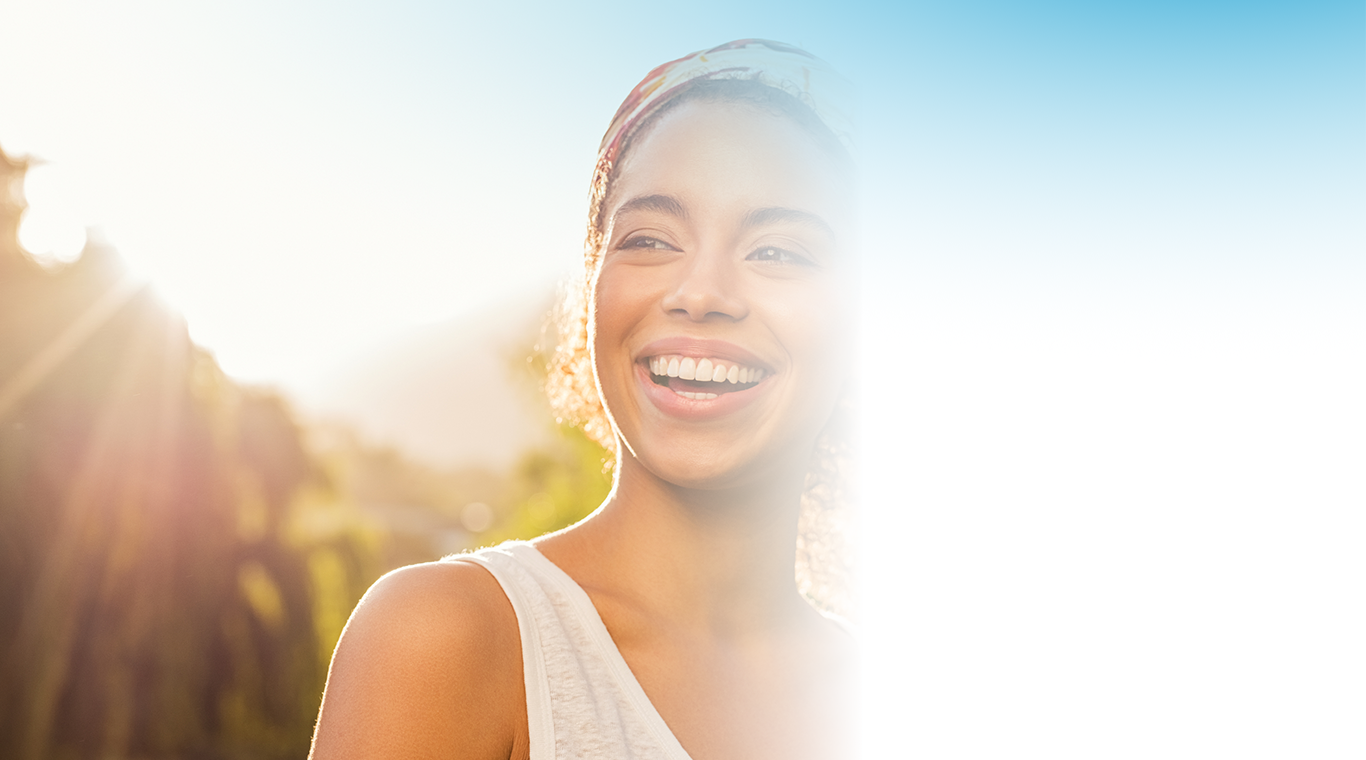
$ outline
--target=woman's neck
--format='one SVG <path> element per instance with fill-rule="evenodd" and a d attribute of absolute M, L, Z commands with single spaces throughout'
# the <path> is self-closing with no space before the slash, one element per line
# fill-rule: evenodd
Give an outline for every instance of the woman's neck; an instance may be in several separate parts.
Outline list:
<path fill-rule="evenodd" d="M 752 483 L 724 489 L 688 489 L 660 480 L 624 451 L 615 487 L 604 505 L 585 521 L 538 544 L 590 593 L 606 594 L 670 625 L 728 637 L 770 632 L 811 614 L 796 590 L 794 572 L 797 520 L 803 482 L 803 469 L 795 468 Z"/>

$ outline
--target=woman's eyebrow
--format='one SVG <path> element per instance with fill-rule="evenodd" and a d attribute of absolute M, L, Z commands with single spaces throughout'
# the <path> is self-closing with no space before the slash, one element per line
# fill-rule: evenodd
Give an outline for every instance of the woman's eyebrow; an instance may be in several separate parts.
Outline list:
<path fill-rule="evenodd" d="M 742 222 L 744 229 L 785 222 L 794 223 L 815 227 L 824 232 L 832 238 L 836 237 L 834 231 L 826 221 L 816 214 L 796 209 L 781 207 L 766 207 L 753 210 L 746 214 Z"/>
<path fill-rule="evenodd" d="M 613 215 L 613 221 L 624 214 L 635 211 L 653 211 L 667 214 L 684 220 L 689 216 L 683 205 L 673 196 L 656 194 L 636 197 L 624 202 Z"/>

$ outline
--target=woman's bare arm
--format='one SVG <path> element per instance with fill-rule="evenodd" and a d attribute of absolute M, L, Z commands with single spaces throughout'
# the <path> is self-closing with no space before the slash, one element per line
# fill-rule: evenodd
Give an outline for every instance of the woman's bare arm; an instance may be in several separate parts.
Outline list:
<path fill-rule="evenodd" d="M 313 760 L 451 758 L 506 759 L 527 756 L 525 701 L 519 635 L 514 611 L 495 579 L 476 564 L 456 562 L 418 565 L 396 570 L 375 583 L 352 614 L 333 657 L 310 756 Z"/>

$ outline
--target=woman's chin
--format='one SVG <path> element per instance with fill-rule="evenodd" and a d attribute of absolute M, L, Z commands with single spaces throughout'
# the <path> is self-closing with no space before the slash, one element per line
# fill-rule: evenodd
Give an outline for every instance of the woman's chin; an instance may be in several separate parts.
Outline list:
<path fill-rule="evenodd" d="M 774 456 L 783 453 L 771 447 L 748 447 L 733 439 L 726 441 L 698 440 L 704 436 L 683 436 L 657 441 L 641 441 L 643 445 L 631 447 L 636 463 L 652 476 L 674 487 L 702 491 L 749 490 L 792 480 L 794 472 L 803 472 L 810 454 L 792 451 L 786 456 Z"/>

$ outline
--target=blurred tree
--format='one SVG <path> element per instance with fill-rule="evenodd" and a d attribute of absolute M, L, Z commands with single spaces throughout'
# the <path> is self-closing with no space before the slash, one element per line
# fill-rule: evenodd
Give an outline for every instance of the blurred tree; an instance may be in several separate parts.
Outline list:
<path fill-rule="evenodd" d="M 490 545 L 506 540 L 527 540 L 568 526 L 584 518 L 600 505 L 611 489 L 613 456 L 578 428 L 565 424 L 559 424 L 549 444 L 524 452 L 507 476 L 505 495 L 490 530 L 478 536 L 478 545 Z M 550 309 L 530 353 L 524 344 L 512 345 L 506 355 L 509 376 L 520 388 L 527 403 L 542 410 L 548 425 L 554 418 L 544 391 L 551 353 L 554 349 L 554 310 Z"/>
<path fill-rule="evenodd" d="M 341 626 L 333 609 L 348 610 L 377 571 L 364 538 L 350 524 L 333 531 L 302 531 L 300 510 L 338 510 L 335 499 L 298 500 L 301 492 L 327 495 L 330 483 L 302 446 L 302 436 L 279 398 L 233 385 L 188 337 L 184 324 L 146 290 L 128 283 L 113 252 L 92 242 L 72 265 L 49 272 L 22 251 L 15 235 L 24 204 L 18 189 L 27 166 L 0 153 L 0 657 L 0 756 L 28 760 L 53 757 L 299 757 L 306 754 L 330 648 Z"/>
<path fill-rule="evenodd" d="M 506 540 L 527 540 L 568 526 L 587 516 L 604 500 L 611 488 L 611 476 L 605 451 L 580 430 L 566 426 L 559 430 L 558 440 L 550 446 L 525 452 L 508 478 L 506 505 L 491 530 L 478 537 L 480 545 L 490 545 Z"/>
<path fill-rule="evenodd" d="M 608 453 L 577 429 L 562 425 L 547 444 L 525 451 L 507 472 L 474 467 L 440 469 L 415 461 L 396 448 L 367 444 L 346 427 L 314 426 L 314 445 L 344 501 L 355 510 L 356 517 L 384 533 L 381 562 L 386 570 L 508 540 L 529 539 L 568 526 L 589 514 L 606 497 L 611 485 Z M 529 403 L 541 403 L 531 389 L 537 387 L 534 376 L 527 384 Z M 455 434 L 474 435 L 478 431 L 451 431 Z M 517 353 L 525 364 L 525 344 Z"/>

